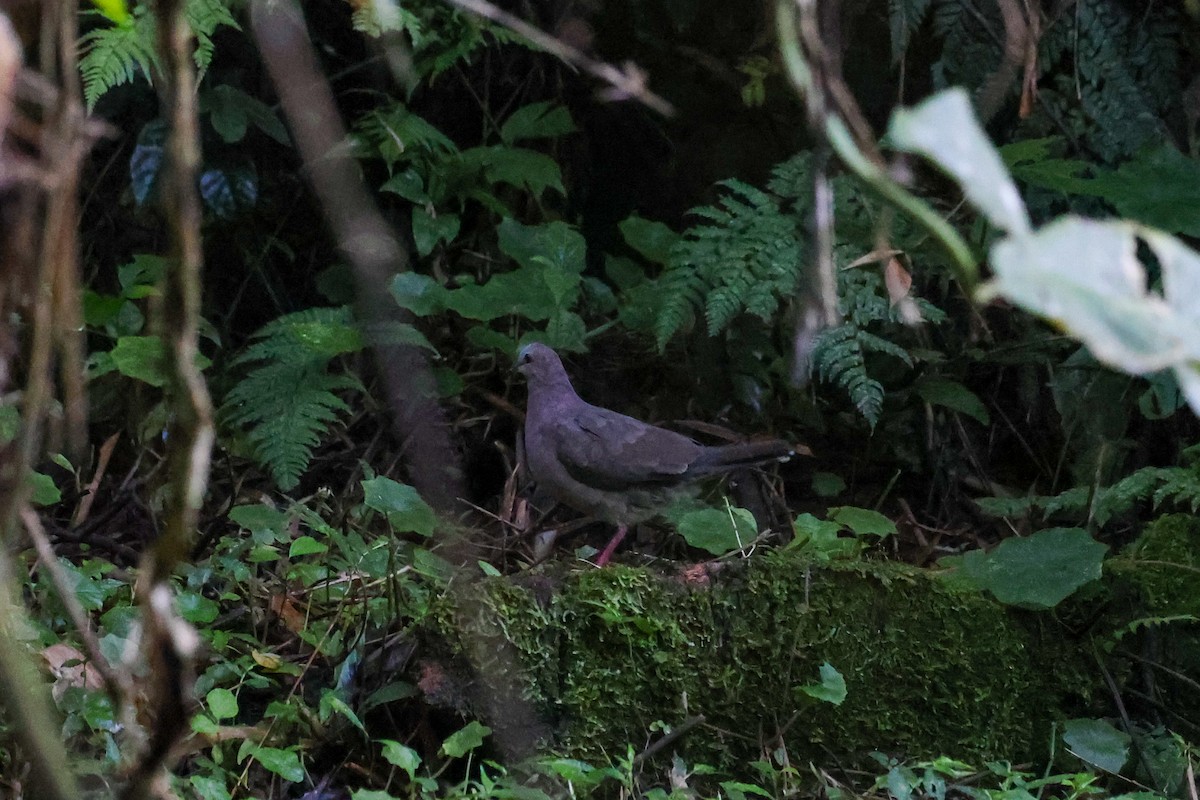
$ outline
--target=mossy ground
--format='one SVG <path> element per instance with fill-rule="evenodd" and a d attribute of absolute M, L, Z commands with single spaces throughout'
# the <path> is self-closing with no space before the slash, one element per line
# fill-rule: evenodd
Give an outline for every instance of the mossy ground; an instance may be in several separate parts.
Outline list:
<path fill-rule="evenodd" d="M 957 590 L 931 573 L 901 565 L 866 563 L 817 567 L 787 553 L 767 553 L 710 574 L 700 569 L 672 577 L 620 566 L 552 578 L 493 579 L 457 599 L 452 641 L 492 692 L 520 694 L 554 749 L 585 757 L 611 757 L 650 742 L 655 721 L 674 726 L 697 714 L 706 722 L 671 747 L 688 762 L 734 768 L 785 745 L 793 763 L 861 760 L 874 749 L 893 755 L 1025 759 L 1046 752 L 1052 721 L 1087 691 L 1078 681 L 1092 672 L 1092 654 L 1044 616 L 1006 608 L 976 592 Z M 846 679 L 847 699 L 839 706 L 810 699 L 799 687 L 816 682 L 823 662 L 830 662 Z M 476 709 L 490 724 L 513 725 L 513 704 L 489 702 Z"/>

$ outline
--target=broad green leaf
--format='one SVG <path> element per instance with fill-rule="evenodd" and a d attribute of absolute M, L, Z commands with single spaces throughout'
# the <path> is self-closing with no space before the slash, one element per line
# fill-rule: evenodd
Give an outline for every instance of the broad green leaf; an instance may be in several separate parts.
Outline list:
<path fill-rule="evenodd" d="M 492 732 L 490 728 L 476 721 L 471 721 L 465 727 L 449 736 L 441 745 L 441 751 L 450 758 L 458 758 L 480 746 L 488 735 Z"/>
<path fill-rule="evenodd" d="M 472 148 L 462 152 L 460 159 L 465 166 L 482 169 L 487 180 L 492 183 L 503 183 L 527 190 L 537 198 L 548 188 L 552 188 L 565 195 L 558 163 L 547 155 L 531 150 L 503 145 Z"/>
<path fill-rule="evenodd" d="M 1022 200 L 999 155 L 980 125 L 966 91 L 959 87 L 939 92 L 912 109 L 901 109 L 893 115 L 888 134 L 891 143 L 899 149 L 926 156 L 957 181 L 968 199 L 996 226 L 1016 236 L 1021 236 L 1030 232 L 1030 223 Z"/>
<path fill-rule="evenodd" d="M 197 591 L 185 590 L 178 593 L 176 600 L 177 606 L 180 616 L 186 621 L 196 625 L 204 625 L 215 620 L 219 614 L 219 607 L 216 601 L 201 594 Z"/>
<path fill-rule="evenodd" d="M 410 780 L 414 778 L 416 770 L 421 765 L 421 757 L 415 750 L 393 740 L 384 739 L 379 741 L 382 746 L 382 755 L 387 762 L 401 769 L 407 773 Z"/>
<path fill-rule="evenodd" d="M 258 504 L 235 506 L 228 513 L 229 519 L 241 527 L 255 533 L 267 531 L 277 534 L 281 533 L 290 523 L 291 517 L 288 513 L 260 503 Z"/>
<path fill-rule="evenodd" d="M 447 290 L 432 278 L 426 275 L 408 271 L 398 275 L 393 279 L 390 290 L 398 305 L 410 311 L 419 317 L 427 316 L 441 310 L 444 306 Z"/>
<path fill-rule="evenodd" d="M 432 536 L 436 522 L 436 516 L 433 510 L 419 495 L 413 487 L 382 476 L 362 481 L 364 492 L 364 506 L 386 514 L 393 529 L 399 532 L 415 532 L 424 536 Z"/>
<path fill-rule="evenodd" d="M 207 112 L 213 128 L 226 143 L 239 143 L 245 136 L 248 126 L 252 124 L 264 133 L 281 144 L 288 145 L 290 141 L 286 128 L 270 106 L 231 85 L 220 83 L 200 95 L 200 112 Z"/>
<path fill-rule="evenodd" d="M 1172 145 L 1163 144 L 1155 148 L 1144 150 L 1111 173 L 1103 173 L 1087 183 L 1090 193 L 1101 196 L 1110 202 L 1121 216 L 1170 232 L 1195 237 L 1200 236 L 1200 161 L 1185 155 Z"/>
<path fill-rule="evenodd" d="M 111 351 L 111 356 L 118 371 L 122 374 L 142 381 L 156 387 L 163 387 L 168 382 L 165 349 L 159 336 L 128 336 L 119 338 Z"/>
<path fill-rule="evenodd" d="M 426 203 L 431 200 L 425 190 L 423 178 L 415 169 L 408 169 L 393 176 L 380 187 L 381 191 L 386 191 L 394 193 L 414 203 Z"/>
<path fill-rule="evenodd" d="M 446 294 L 445 306 L 466 318 L 485 322 L 509 315 L 520 316 L 532 321 L 547 320 L 559 308 L 542 274 L 544 267 L 536 265 L 494 275 L 486 283 L 479 285 L 467 285 Z"/>
<path fill-rule="evenodd" d="M 1100 577 L 1102 558 L 1108 547 L 1096 541 L 1084 530 L 1077 528 L 1057 528 L 1040 531 L 1028 537 L 1004 539 L 992 552 L 972 551 L 965 554 L 961 563 L 966 578 L 979 589 L 990 591 L 1001 603 L 1034 609 L 1052 608 L 1080 587 Z"/>
<path fill-rule="evenodd" d="M 1070 194 L 1093 195 L 1092 182 L 1087 176 L 1092 167 L 1089 163 L 1079 160 L 1054 157 L 1051 151 L 1068 149 L 1064 137 L 1047 137 L 1045 138 L 1016 141 L 1000 148 L 1001 157 L 1015 178 L 1032 186 Z"/>
<path fill-rule="evenodd" d="M 671 249 L 680 238 L 680 235 L 661 222 L 648 220 L 635 215 L 624 219 L 618 227 L 627 244 L 648 260 L 657 264 L 666 264 Z"/>
<path fill-rule="evenodd" d="M 435 217 L 423 207 L 417 206 L 412 209 L 412 230 L 415 244 L 418 254 L 423 257 L 429 255 L 439 243 L 451 241 L 459 232 L 460 220 L 457 214 L 442 214 Z"/>
<path fill-rule="evenodd" d="M 27 479 L 31 487 L 30 501 L 34 504 L 40 506 L 49 506 L 58 503 L 61 499 L 61 492 L 51 477 L 45 474 L 35 471 L 29 471 Z"/>
<path fill-rule="evenodd" d="M 830 508 L 828 513 L 829 519 L 849 528 L 855 535 L 875 535 L 882 538 L 896 533 L 896 526 L 888 517 L 875 511 L 852 506 Z"/>
<path fill-rule="evenodd" d="M 822 471 L 813 472 L 811 484 L 814 493 L 821 497 L 835 497 L 846 489 L 846 485 L 845 480 L 836 474 Z"/>
<path fill-rule="evenodd" d="M 818 700 L 831 703 L 839 706 L 845 699 L 847 695 L 846 685 L 843 677 L 830 663 L 824 662 L 819 669 L 820 683 L 804 685 L 799 688 L 803 693 Z"/>
<path fill-rule="evenodd" d="M 757 525 L 752 514 L 745 509 L 734 507 L 726 509 L 703 509 L 686 513 L 679 519 L 677 529 L 690 546 L 704 550 L 715 555 L 720 555 L 743 548 L 752 542 L 758 535 Z"/>
<path fill-rule="evenodd" d="M 1106 721 L 1097 719 L 1075 719 L 1064 722 L 1063 739 L 1072 753 L 1084 761 L 1110 773 L 1118 773 L 1128 760 L 1131 737 L 1126 733 L 1117 729 Z"/>
<path fill-rule="evenodd" d="M 328 551 L 328 545 L 317 541 L 315 538 L 305 535 L 297 538 L 292 544 L 289 550 L 289 557 L 292 558 L 319 553 L 323 553 Z"/>
<path fill-rule="evenodd" d="M 239 712 L 239 705 L 236 697 L 233 692 L 226 688 L 219 687 L 209 691 L 205 697 L 205 704 L 215 719 L 230 719 L 236 717 Z"/>
<path fill-rule="evenodd" d="M 977 395 L 958 382 L 946 379 L 929 377 L 920 379 L 915 386 L 918 395 L 927 403 L 944 407 L 971 417 L 984 426 L 990 425 L 990 416 L 986 407 Z"/>
<path fill-rule="evenodd" d="M 540 138 L 550 138 L 565 135 L 576 130 L 568 109 L 548 101 L 541 101 L 524 106 L 512 113 L 502 126 L 499 135 L 504 144 L 512 144 L 520 140 Z"/>
<path fill-rule="evenodd" d="M 94 327 L 102 327 L 113 321 L 128 301 L 125 297 L 99 294 L 89 289 L 85 289 L 82 302 L 84 320 L 85 324 Z"/>
<path fill-rule="evenodd" d="M 570 311 L 562 311 L 552 317 L 548 323 L 543 338 L 546 343 L 557 350 L 564 351 L 581 352 L 586 351 L 586 326 L 582 318 Z"/>
<path fill-rule="evenodd" d="M 223 779 L 216 777 L 196 774 L 189 777 L 188 781 L 200 800 L 231 800 L 231 795 L 228 790 Z"/>
<path fill-rule="evenodd" d="M 497 229 L 498 243 L 502 251 L 522 266 L 547 265 L 568 272 L 581 273 L 585 267 L 586 244 L 582 235 L 573 227 L 563 222 L 557 221 L 536 225 L 524 225 L 510 218 L 504 218 Z"/>
<path fill-rule="evenodd" d="M 787 549 L 795 549 L 820 562 L 825 563 L 836 558 L 851 557 L 861 552 L 864 546 L 857 538 L 838 536 L 843 526 L 836 522 L 819 519 L 809 513 L 801 513 L 794 522 L 794 539 L 787 545 Z"/>
<path fill-rule="evenodd" d="M 424 334 L 412 325 L 394 320 L 383 320 L 367 328 L 364 332 L 374 345 L 407 345 L 420 347 L 436 354 L 436 349 Z"/>
<path fill-rule="evenodd" d="M 454 567 L 450 562 L 433 552 L 423 547 L 415 547 L 412 554 L 414 571 L 421 575 L 443 582 L 449 580 L 454 574 Z"/>
<path fill-rule="evenodd" d="M 720 785 L 726 796 L 731 800 L 744 800 L 749 795 L 769 798 L 774 797 L 771 793 L 756 785 L 734 781 L 722 781 Z"/>
<path fill-rule="evenodd" d="M 305 773 L 297 751 L 258 746 L 251 749 L 251 754 L 263 767 L 290 782 L 297 783 L 304 780 Z"/>

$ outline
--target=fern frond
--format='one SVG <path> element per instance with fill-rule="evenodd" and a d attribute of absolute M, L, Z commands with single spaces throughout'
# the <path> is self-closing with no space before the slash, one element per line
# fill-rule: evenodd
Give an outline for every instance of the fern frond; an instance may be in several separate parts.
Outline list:
<path fill-rule="evenodd" d="M 780 298 L 792 292 L 801 264 L 796 218 L 780 210 L 781 198 L 743 182 L 732 180 L 720 183 L 727 191 L 715 205 L 692 210 L 692 215 L 704 221 L 688 230 L 672 249 L 662 279 L 663 298 L 655 328 L 660 349 L 697 313 L 703 309 L 709 335 L 719 334 L 741 313 L 752 313 L 767 321 L 777 311 Z"/>
<path fill-rule="evenodd" d="M 873 428 L 877 422 L 882 409 L 884 390 L 882 385 L 867 374 L 863 347 L 860 340 L 861 331 L 853 324 L 844 324 L 824 332 L 819 338 L 813 354 L 814 365 L 820 378 L 824 381 L 831 382 L 847 391 L 852 402 Z"/>
<path fill-rule="evenodd" d="M 930 8 L 931 0 L 889 0 L 888 5 L 893 62 L 899 62 L 907 50 L 912 35 L 922 23 Z"/>
<path fill-rule="evenodd" d="M 202 73 L 210 66 L 213 53 L 213 45 L 212 36 L 220 25 L 241 29 L 229 8 L 229 0 L 187 0 L 184 7 L 184 14 L 197 42 L 194 58 L 198 70 Z"/>
<path fill-rule="evenodd" d="M 348 307 L 309 309 L 275 319 L 255 333 L 255 342 L 232 363 L 237 364 L 258 364 L 229 391 L 222 406 L 221 417 L 225 424 L 245 429 L 256 460 L 267 467 L 276 483 L 284 492 L 294 488 L 311 461 L 312 452 L 338 417 L 350 409 L 336 393 L 349 390 L 362 391 L 362 386 L 354 377 L 329 373 L 329 361 L 337 355 L 362 349 L 362 336 L 352 324 Z"/>
<path fill-rule="evenodd" d="M 156 51 L 156 33 L 153 15 L 147 13 L 143 5 L 135 9 L 132 25 L 96 28 L 84 34 L 79 41 L 81 55 L 79 66 L 85 101 L 90 112 L 100 97 L 113 88 L 132 82 L 140 75 L 150 82 L 158 66 Z M 188 23 L 196 37 L 197 45 L 194 55 L 196 65 L 202 72 L 210 65 L 213 53 L 212 35 L 220 25 L 241 29 L 229 8 L 231 0 L 187 0 L 184 11 Z"/>
<path fill-rule="evenodd" d="M 134 16 L 134 25 L 98 28 L 85 34 L 80 40 L 81 56 L 79 66 L 85 102 L 88 110 L 92 110 L 99 98 L 113 87 L 133 82 L 140 74 L 149 82 L 153 70 L 157 65 L 155 50 L 155 34 L 152 17 L 144 12 Z"/>

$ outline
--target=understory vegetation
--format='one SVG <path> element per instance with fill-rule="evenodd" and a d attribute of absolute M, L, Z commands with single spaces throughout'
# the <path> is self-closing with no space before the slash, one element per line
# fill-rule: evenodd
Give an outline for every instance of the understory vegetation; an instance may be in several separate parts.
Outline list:
<path fill-rule="evenodd" d="M 24 71 L 0 65 L 0 311 L 0 536 L 0 798 L 686 798 L 813 797 L 884 800 L 1196 799 L 1200 709 L 1200 264 L 1200 9 L 1187 0 L 889 0 L 885 3 L 562 2 L 499 4 L 435 0 L 18 3 L 0 32 L 0 56 L 24 45 Z M 612 529 L 543 499 L 522 470 L 520 347 L 536 340 L 556 349 L 585 400 L 717 444 L 767 434 L 795 444 L 795 459 L 709 486 L 633 530 L 611 566 L 592 564 Z M 176 5 L 190 34 L 182 60 L 163 36 Z M 297 18 L 303 47 L 284 39 Z"/>

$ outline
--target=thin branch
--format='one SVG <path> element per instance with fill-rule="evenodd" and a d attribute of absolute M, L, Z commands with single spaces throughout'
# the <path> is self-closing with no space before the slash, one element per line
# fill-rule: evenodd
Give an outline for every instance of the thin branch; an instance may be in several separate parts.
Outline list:
<path fill-rule="evenodd" d="M 51 546 L 38 515 L 27 505 L 20 513 L 25 529 L 37 552 L 40 566 L 48 575 L 88 654 L 90 665 L 94 667 L 105 682 L 107 692 L 114 702 L 114 707 L 118 709 L 129 695 L 130 683 L 127 676 L 114 669 L 102 653 L 99 641 L 88 617 L 77 597 L 73 587 Z"/>
<path fill-rule="evenodd" d="M 485 0 L 445 0 L 450 4 L 508 28 L 557 58 L 608 84 L 611 88 L 604 93 L 605 99 L 614 100 L 634 99 L 665 116 L 673 116 L 674 108 L 669 102 L 649 90 L 647 83 L 648 75 L 631 62 L 626 62 L 621 68 L 591 58 L 581 51 L 544 32 L 512 14 L 499 8 Z"/>

